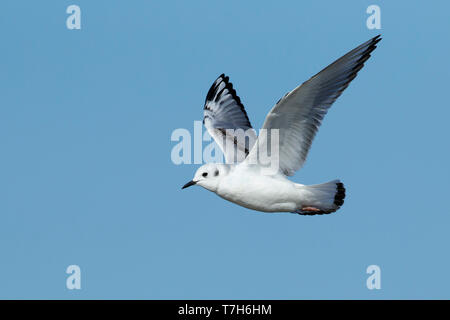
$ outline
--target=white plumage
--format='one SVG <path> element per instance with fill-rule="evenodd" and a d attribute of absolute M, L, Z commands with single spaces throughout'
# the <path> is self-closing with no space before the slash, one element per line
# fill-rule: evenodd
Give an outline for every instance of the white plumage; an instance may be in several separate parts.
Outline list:
<path fill-rule="evenodd" d="M 188 182 L 183 188 L 197 184 L 217 194 L 225 199 L 250 209 L 266 212 L 292 212 L 304 215 L 324 214 L 336 211 L 343 203 L 345 196 L 345 189 L 339 179 L 322 184 L 305 186 L 286 179 L 301 168 L 305 161 L 313 139 L 325 115 L 332 104 L 355 77 L 380 40 L 379 35 L 357 47 L 287 94 L 273 107 L 266 117 L 263 127 L 265 133 L 257 138 L 243 105 L 228 78 L 222 74 L 213 84 L 207 95 L 204 110 L 204 125 L 224 153 L 226 164 L 206 164 L 198 169 L 192 181 Z M 274 151 L 270 156 L 276 157 L 277 167 L 275 171 L 267 171 L 265 166 L 261 164 L 261 150 L 273 149 L 272 141 L 276 141 L 278 134 L 277 155 Z"/>

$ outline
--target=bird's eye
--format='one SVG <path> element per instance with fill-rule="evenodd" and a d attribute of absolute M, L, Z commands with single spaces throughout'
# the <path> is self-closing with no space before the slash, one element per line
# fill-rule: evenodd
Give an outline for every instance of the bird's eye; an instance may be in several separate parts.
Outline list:
<path fill-rule="evenodd" d="M 219 171 L 217 169 L 214 174 L 216 176 L 220 175 L 219 174 Z"/>
<path fill-rule="evenodd" d="M 205 171 L 202 175 L 203 177 L 207 177 L 208 173 L 206 172 Z"/>

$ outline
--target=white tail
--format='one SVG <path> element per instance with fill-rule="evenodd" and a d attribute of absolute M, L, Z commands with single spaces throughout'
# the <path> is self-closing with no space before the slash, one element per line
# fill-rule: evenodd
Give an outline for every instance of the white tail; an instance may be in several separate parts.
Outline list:
<path fill-rule="evenodd" d="M 340 208 L 344 202 L 345 194 L 345 189 L 343 184 L 338 180 L 334 180 L 326 183 L 314 185 L 307 185 L 295 184 L 301 192 L 302 202 L 302 207 L 294 212 L 304 215 L 326 214 L 334 212 Z"/>

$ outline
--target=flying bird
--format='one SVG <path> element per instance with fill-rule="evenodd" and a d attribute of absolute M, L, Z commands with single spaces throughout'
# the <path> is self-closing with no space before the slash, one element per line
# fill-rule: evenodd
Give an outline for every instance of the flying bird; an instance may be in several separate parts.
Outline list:
<path fill-rule="evenodd" d="M 302 215 L 313 215 L 328 214 L 336 211 L 344 204 L 345 190 L 343 183 L 337 180 L 315 185 L 305 185 L 293 182 L 286 177 L 291 176 L 303 166 L 314 137 L 327 111 L 355 77 L 381 39 L 379 35 L 360 45 L 337 60 L 280 99 L 267 115 L 263 127 L 266 133 L 256 136 L 243 105 L 228 77 L 223 74 L 216 79 L 206 96 L 203 123 L 210 134 L 224 153 L 225 163 L 209 163 L 202 166 L 196 171 L 193 179 L 184 185 L 182 189 L 195 185 L 201 186 L 227 200 L 247 208 L 264 212 L 290 212 Z M 277 170 L 267 170 L 267 164 L 261 164 L 261 150 L 269 150 L 269 145 L 277 151 L 270 155 L 276 157 Z M 245 132 L 247 136 L 244 140 L 239 132 Z M 270 145 L 273 141 L 277 142 L 274 146 Z"/>

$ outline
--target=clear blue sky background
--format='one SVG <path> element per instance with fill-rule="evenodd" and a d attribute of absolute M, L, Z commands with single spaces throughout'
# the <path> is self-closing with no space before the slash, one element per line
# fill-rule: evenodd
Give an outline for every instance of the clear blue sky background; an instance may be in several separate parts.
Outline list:
<path fill-rule="evenodd" d="M 350 1 L 292 1 L 251 4 L 240 1 L 34 1 L 4 0 L 0 6 L 0 88 L 0 298 L 125 298 L 194 299 L 198 298 L 317 299 L 449 298 L 450 153 L 448 148 L 450 108 L 448 100 L 450 69 L 448 2 Z M 343 208 L 333 215 L 306 217 L 290 214 L 264 214 L 241 208 L 199 187 L 180 191 L 181 185 L 190 180 L 198 165 L 174 165 L 170 159 L 172 131 L 177 128 L 193 129 L 193 120 L 201 120 L 204 98 L 212 81 L 223 71 L 230 76 L 256 128 L 260 127 L 267 112 L 281 96 L 351 49 L 380 32 L 384 38 L 360 74 L 330 110 L 314 143 L 305 167 L 292 178 L 307 185 L 339 178 L 346 184 L 348 197 Z M 82 290 L 66 290 L 66 267 L 74 263 L 82 267 Z M 66 7 L 72 3 L 82 7 L 82 30 L 66 29 Z M 366 289 L 366 268 L 373 263 L 382 267 L 382 290 Z M 366 29 L 366 7 L 371 4 L 381 5 L 382 30 Z"/>

